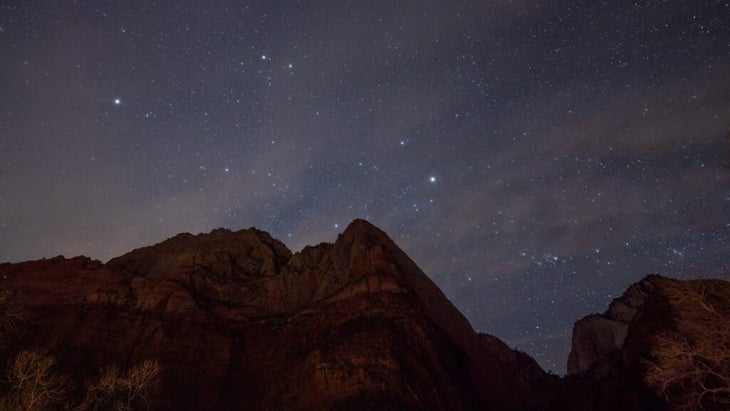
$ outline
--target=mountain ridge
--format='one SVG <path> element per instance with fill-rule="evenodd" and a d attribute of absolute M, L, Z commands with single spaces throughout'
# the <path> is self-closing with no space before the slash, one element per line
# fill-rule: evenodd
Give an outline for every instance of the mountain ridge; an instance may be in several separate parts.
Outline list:
<path fill-rule="evenodd" d="M 704 330 L 677 321 L 690 314 L 690 324 L 700 324 L 712 313 L 720 315 L 713 323 L 724 324 L 724 315 L 730 317 L 730 285 L 725 282 L 684 282 L 653 275 L 632 286 L 602 314 L 589 316 L 575 323 L 568 376 L 560 378 L 545 372 L 530 356 L 512 349 L 495 336 L 479 333 L 417 265 L 383 231 L 364 220 L 355 220 L 332 242 L 309 246 L 295 253 L 266 232 L 252 228 L 236 231 L 217 229 L 205 234 L 182 233 L 156 244 L 139 248 L 103 263 L 84 257 L 61 257 L 0 266 L 0 371 L 8 375 L 15 360 L 30 352 L 56 359 L 54 371 L 67 377 L 74 388 L 68 394 L 79 406 L 102 399 L 89 397 L 95 382 L 108 378 L 107 369 L 127 370 L 130 374 L 154 363 L 156 380 L 131 409 L 144 409 L 144 403 L 152 402 L 156 409 L 197 410 L 279 409 L 376 409 L 606 410 L 669 409 L 677 394 L 657 389 L 670 358 L 660 350 L 662 333 L 673 332 L 675 341 Z M 5 380 L 0 385 L 0 409 L 23 409 L 22 391 Z M 688 299 L 716 311 L 695 313 Z M 62 409 L 61 402 L 48 402 L 46 409 Z M 717 348 L 706 344 L 698 352 Z M 703 399 L 711 404 L 724 398 Z"/>
<path fill-rule="evenodd" d="M 139 248 L 102 264 L 85 258 L 53 259 L 5 266 L 3 287 L 12 288 L 29 304 L 28 315 L 40 327 L 17 337 L 8 354 L 16 353 L 20 347 L 40 347 L 64 360 L 67 369 L 78 372 L 80 385 L 108 362 L 128 367 L 153 357 L 162 364 L 161 409 L 237 409 L 242 402 L 247 408 L 266 409 L 272 406 L 301 409 L 346 407 L 368 409 L 373 406 L 426 409 L 478 409 L 483 404 L 497 404 L 502 409 L 522 409 L 526 398 L 502 393 L 529 391 L 530 378 L 540 379 L 542 371 L 537 365 L 521 380 L 502 376 L 510 357 L 484 354 L 489 347 L 473 330 L 464 316 L 448 301 L 440 290 L 385 233 L 363 220 L 356 220 L 331 244 L 322 244 L 293 253 L 266 233 L 252 228 L 235 232 L 220 229 L 200 235 L 181 234 L 154 245 Z M 204 382 L 190 376 L 197 367 L 205 376 Z"/>

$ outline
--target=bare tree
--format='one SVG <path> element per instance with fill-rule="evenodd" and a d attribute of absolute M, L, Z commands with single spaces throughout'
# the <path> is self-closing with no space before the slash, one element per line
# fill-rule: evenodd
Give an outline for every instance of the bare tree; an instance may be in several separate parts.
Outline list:
<path fill-rule="evenodd" d="M 646 362 L 645 381 L 660 397 L 664 398 L 673 410 L 691 410 L 730 409 L 730 316 L 727 310 L 728 302 L 706 282 L 677 282 L 668 283 L 663 289 L 663 293 L 675 308 L 673 315 L 676 323 L 674 328 L 659 335 L 653 343 L 650 357 Z"/>
<path fill-rule="evenodd" d="M 116 411 L 151 410 L 151 397 L 158 381 L 160 367 L 157 361 L 148 360 L 122 374 L 116 366 L 106 366 L 102 371 L 98 382 L 88 388 L 85 400 L 78 408 L 79 411 L 94 411 L 111 409 Z"/>
<path fill-rule="evenodd" d="M 11 387 L 11 397 L 9 401 L 11 409 L 30 411 L 37 410 L 46 410 L 53 404 L 63 404 L 70 387 L 67 378 L 56 373 L 54 359 L 50 356 L 42 354 L 36 351 L 22 351 L 9 362 L 6 372 L 7 379 Z"/>
<path fill-rule="evenodd" d="M 152 360 L 148 360 L 130 370 L 126 380 L 127 404 L 133 404 L 134 402 L 143 403 L 146 409 L 150 409 L 150 396 L 158 381 L 160 367 L 157 361 Z"/>

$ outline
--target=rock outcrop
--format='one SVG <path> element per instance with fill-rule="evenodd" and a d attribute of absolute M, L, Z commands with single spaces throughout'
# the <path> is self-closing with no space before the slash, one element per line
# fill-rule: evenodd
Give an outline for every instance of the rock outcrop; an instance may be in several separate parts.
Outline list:
<path fill-rule="evenodd" d="M 154 398 L 157 409 L 194 410 L 313 409 L 479 409 L 520 410 L 547 404 L 547 385 L 556 378 L 547 375 L 528 356 L 513 351 L 494 337 L 477 335 L 466 320 L 433 283 L 383 232 L 363 220 L 356 220 L 331 244 L 321 244 L 293 254 L 280 242 L 255 229 L 233 232 L 221 229 L 202 235 L 181 234 L 154 246 L 140 248 L 104 264 L 81 257 L 71 259 L 59 258 L 0 266 L 3 293 L 22 313 L 23 326 L 14 327 L 0 353 L 2 364 L 22 349 L 42 350 L 57 358 L 60 371 L 73 376 L 77 388 L 98 377 L 100 369 L 111 363 L 124 370 L 151 358 L 161 364 L 160 386 Z"/>
<path fill-rule="evenodd" d="M 638 283 L 631 285 L 621 297 L 614 300 L 603 315 L 590 315 L 576 322 L 573 329 L 572 347 L 567 366 L 568 375 L 583 375 L 591 372 L 598 378 L 611 375 L 614 370 L 615 360 L 619 360 L 621 350 L 624 345 L 630 325 L 645 302 L 647 297 L 656 287 L 656 283 L 661 281 L 663 277 L 655 276 L 649 276 Z"/>
<path fill-rule="evenodd" d="M 613 301 L 605 313 L 586 317 L 576 323 L 573 330 L 572 349 L 568 361 L 569 382 L 598 401 L 594 409 L 630 409 L 713 410 L 730 409 L 730 282 L 718 280 L 699 280 L 683 281 L 652 275 L 629 287 L 621 297 Z"/>

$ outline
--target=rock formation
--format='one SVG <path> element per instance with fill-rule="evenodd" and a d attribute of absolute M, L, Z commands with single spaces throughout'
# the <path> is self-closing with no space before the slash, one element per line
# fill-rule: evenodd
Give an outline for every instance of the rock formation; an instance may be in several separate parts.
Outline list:
<path fill-rule="evenodd" d="M 126 400 L 134 409 L 181 410 L 261 410 L 278 409 L 589 410 L 702 409 L 730 409 L 730 283 L 710 280 L 683 282 L 652 275 L 632 286 L 601 315 L 588 316 L 576 323 L 566 379 L 546 374 L 530 356 L 513 350 L 494 336 L 475 333 L 469 323 L 422 271 L 383 232 L 365 221 L 356 220 L 331 244 L 323 243 L 294 254 L 267 233 L 252 228 L 236 232 L 220 229 L 201 235 L 181 234 L 153 246 L 136 249 L 105 264 L 82 257 L 68 259 L 61 257 L 15 264 L 0 264 L 0 374 L 8 378 L 0 378 L 0 409 L 21 409 L 28 404 L 17 384 L 28 363 L 54 377 L 47 387 L 63 387 L 39 409 L 62 409 L 68 405 L 107 404 Z"/>
<path fill-rule="evenodd" d="M 513 351 L 494 337 L 476 334 L 466 320 L 425 274 L 381 231 L 363 220 L 356 220 L 331 244 L 321 244 L 293 254 L 280 242 L 255 229 L 233 232 L 221 229 L 202 235 L 181 234 L 154 246 L 138 249 L 104 264 L 81 257 L 52 259 L 0 266 L 2 291 L 22 309 L 24 323 L 2 353 L 3 363 L 22 349 L 40 349 L 56 357 L 60 370 L 75 377 L 77 387 L 98 378 L 99 370 L 111 363 L 124 370 L 149 359 L 160 364 L 160 385 L 155 397 L 156 409 L 195 410 L 310 409 L 528 409 L 547 399 L 544 389 L 550 377 L 528 356 Z"/>
<path fill-rule="evenodd" d="M 632 285 L 621 297 L 616 299 L 611 303 L 607 312 L 602 315 L 590 315 L 576 322 L 573 329 L 573 341 L 567 367 L 569 375 L 579 375 L 591 372 L 597 377 L 607 376 L 611 374 L 612 369 L 604 369 L 613 367 L 613 357 L 620 354 L 626 338 L 630 324 L 650 293 L 656 288 L 656 282 L 662 281 L 660 276 L 649 276 L 640 282 Z"/>
<path fill-rule="evenodd" d="M 730 283 L 718 280 L 700 280 L 682 281 L 652 275 L 629 287 L 621 297 L 613 301 L 604 314 L 588 316 L 576 322 L 573 331 L 572 349 L 569 357 L 568 370 L 573 382 L 578 381 L 585 392 L 593 392 L 607 410 L 622 409 L 721 410 L 730 409 Z"/>

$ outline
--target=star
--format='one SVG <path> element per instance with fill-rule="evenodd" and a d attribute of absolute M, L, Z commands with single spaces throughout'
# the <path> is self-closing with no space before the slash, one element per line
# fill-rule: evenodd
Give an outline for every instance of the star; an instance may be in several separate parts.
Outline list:
<path fill-rule="evenodd" d="M 117 97 L 113 101 L 114 105 L 118 105 L 117 106 L 121 105 L 122 101 L 121 99 Z"/>
<path fill-rule="evenodd" d="M 435 183 L 437 180 L 435 176 L 431 176 L 430 175 L 429 180 L 431 183 Z"/>

